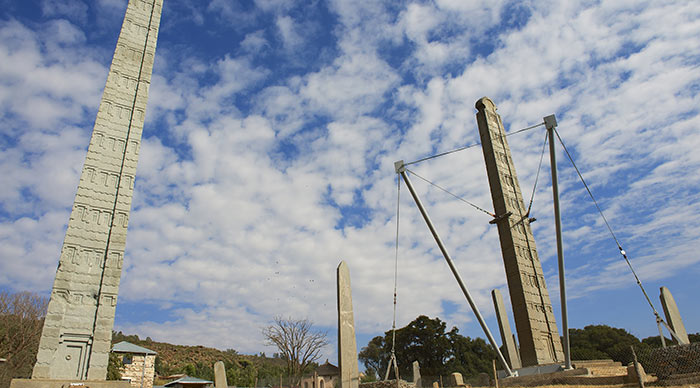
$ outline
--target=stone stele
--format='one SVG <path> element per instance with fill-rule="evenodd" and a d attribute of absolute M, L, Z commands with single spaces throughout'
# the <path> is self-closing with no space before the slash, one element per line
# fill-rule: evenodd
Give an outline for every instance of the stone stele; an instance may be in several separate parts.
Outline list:
<path fill-rule="evenodd" d="M 522 367 L 517 349 L 511 329 L 507 313 L 504 304 L 503 297 L 498 289 L 494 289 L 492 292 L 492 298 L 494 305 L 500 333 L 505 352 L 505 356 L 512 369 L 518 369 Z"/>
<path fill-rule="evenodd" d="M 413 377 L 413 381 L 414 385 L 416 388 L 420 388 L 422 385 L 420 370 L 420 366 L 418 361 L 413 361 L 412 365 Z"/>
<path fill-rule="evenodd" d="M 359 388 L 359 374 L 357 350 L 355 333 L 349 268 L 345 262 L 342 260 L 337 269 L 337 295 L 338 317 L 338 351 L 340 375 L 340 388 Z"/>
<path fill-rule="evenodd" d="M 32 379 L 46 379 L 105 380 L 115 311 L 126 241 L 126 236 L 137 163 L 159 27 L 163 0 L 129 0 L 101 101 L 67 228 L 40 341 L 36 364 L 33 369 Z"/>
<path fill-rule="evenodd" d="M 224 363 L 222 361 L 218 361 L 214 364 L 215 382 L 215 388 L 228 388 L 225 367 Z"/>
<path fill-rule="evenodd" d="M 669 289 L 665 286 L 660 288 L 660 298 L 661 302 L 667 322 L 681 342 L 680 344 L 689 344 L 690 342 L 677 305 Z"/>
<path fill-rule="evenodd" d="M 494 208 L 502 253 L 513 312 L 520 345 L 520 355 L 523 366 L 543 365 L 562 361 L 564 356 L 551 303 L 546 286 L 541 264 L 538 257 L 534 239 L 518 181 L 503 125 L 500 117 L 496 112 L 496 106 L 489 98 L 485 97 L 476 102 L 476 115 Z"/>

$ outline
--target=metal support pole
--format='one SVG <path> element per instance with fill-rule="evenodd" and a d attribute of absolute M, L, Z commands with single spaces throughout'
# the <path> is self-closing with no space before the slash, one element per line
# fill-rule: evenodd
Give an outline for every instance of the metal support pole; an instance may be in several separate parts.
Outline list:
<path fill-rule="evenodd" d="M 563 254 L 563 247 L 561 229 L 561 222 L 559 202 L 558 181 L 557 173 L 556 154 L 554 144 L 554 129 L 557 125 L 555 115 L 551 115 L 544 118 L 545 125 L 548 131 L 551 169 L 554 212 L 556 231 L 557 252 L 558 260 L 559 279 L 563 337 L 563 347 L 565 359 L 565 369 L 572 369 L 572 365 L 570 353 L 570 349 L 567 308 L 565 278 L 565 274 Z"/>
<path fill-rule="evenodd" d="M 498 355 L 499 359 L 509 377 L 514 375 L 494 339 L 479 311 L 469 292 L 461 278 L 447 250 L 437 232 L 428 214 L 414 189 L 406 171 L 403 161 L 396 161 L 395 168 L 396 172 L 401 175 L 429 229 L 460 287 L 490 343 Z"/>
<path fill-rule="evenodd" d="M 662 319 L 657 315 L 656 319 L 657 321 L 657 325 L 660 337 L 661 343 L 663 348 L 666 348 L 666 344 L 664 335 L 662 329 L 662 323 L 661 325 Z"/>

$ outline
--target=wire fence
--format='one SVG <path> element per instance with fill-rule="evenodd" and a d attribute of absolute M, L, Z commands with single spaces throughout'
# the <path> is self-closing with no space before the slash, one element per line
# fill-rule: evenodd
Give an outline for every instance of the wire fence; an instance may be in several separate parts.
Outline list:
<path fill-rule="evenodd" d="M 700 383 L 700 343 L 692 343 L 688 345 L 670 345 L 665 348 L 650 346 L 646 344 L 636 345 L 621 345 L 606 354 L 602 354 L 591 349 L 581 349 L 576 353 L 572 353 L 572 358 L 575 369 L 588 369 L 587 374 L 572 374 L 563 378 L 555 378 L 566 384 L 583 385 L 590 385 L 596 383 L 600 385 L 625 384 L 636 384 L 640 378 L 646 383 L 659 386 L 670 385 L 694 385 Z M 454 375 L 422 375 L 418 386 L 412 385 L 413 377 L 408 375 L 401 378 L 408 380 L 399 385 L 399 388 L 411 387 L 420 388 L 445 388 L 469 386 L 476 387 L 486 387 L 495 386 L 492 372 L 490 373 L 479 373 L 472 376 L 464 376 L 456 381 Z M 396 388 L 396 380 L 385 382 L 386 386 L 376 384 L 366 388 Z M 639 364 L 641 376 L 637 375 L 637 370 L 634 366 L 635 356 Z M 543 379 L 540 384 L 532 382 L 532 386 L 547 385 Z M 510 385 L 504 380 L 501 385 Z"/>
<path fill-rule="evenodd" d="M 689 383 L 696 383 L 700 382 L 700 343 L 692 343 L 688 345 L 670 346 L 663 348 L 635 347 L 635 352 L 638 359 L 647 374 L 653 374 L 658 378 L 660 382 L 671 381 L 685 383 L 678 380 L 686 381 Z"/>

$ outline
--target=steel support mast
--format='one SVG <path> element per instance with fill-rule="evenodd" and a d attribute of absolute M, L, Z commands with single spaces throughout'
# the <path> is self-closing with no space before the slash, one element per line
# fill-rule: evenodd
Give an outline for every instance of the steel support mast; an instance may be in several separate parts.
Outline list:
<path fill-rule="evenodd" d="M 453 274 L 467 300 L 488 340 L 498 355 L 499 359 L 503 366 L 508 376 L 514 376 L 514 372 L 510 368 L 493 337 L 462 279 L 455 266 L 447 250 L 437 232 L 427 212 L 417 194 L 406 172 L 403 160 L 395 162 L 395 172 L 401 176 L 409 190 L 411 195 L 415 202 L 428 227 Z"/>
<path fill-rule="evenodd" d="M 556 157 L 556 153 L 554 145 L 554 128 L 558 125 L 554 114 L 543 118 L 549 139 L 549 143 L 552 183 L 553 198 L 557 249 L 561 308 L 562 319 L 563 343 L 562 343 L 565 359 L 565 369 L 572 369 L 572 365 L 570 353 L 570 349 L 567 306 L 565 280 L 565 271 L 564 266 L 560 211 Z"/>

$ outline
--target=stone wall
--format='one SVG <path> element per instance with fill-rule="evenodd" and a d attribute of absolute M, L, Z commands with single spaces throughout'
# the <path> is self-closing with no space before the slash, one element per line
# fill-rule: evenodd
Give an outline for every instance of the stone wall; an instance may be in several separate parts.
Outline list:
<path fill-rule="evenodd" d="M 413 384 L 403 380 L 398 380 L 392 379 L 394 380 L 389 380 L 381 381 L 366 383 L 359 384 L 359 388 L 414 388 Z"/>
<path fill-rule="evenodd" d="M 144 355 L 128 354 L 121 355 L 121 359 L 124 364 L 123 368 L 120 370 L 123 380 L 129 380 L 132 388 L 152 388 L 154 380 L 155 372 L 154 363 L 155 365 L 155 355 L 147 355 L 144 363 Z M 130 363 L 127 362 L 131 356 Z M 143 387 L 142 384 L 142 376 L 143 378 Z"/>
<path fill-rule="evenodd" d="M 314 384 L 314 377 L 312 376 L 302 378 L 300 386 L 303 388 L 333 388 L 339 385 L 339 376 L 318 376 L 315 386 Z"/>

